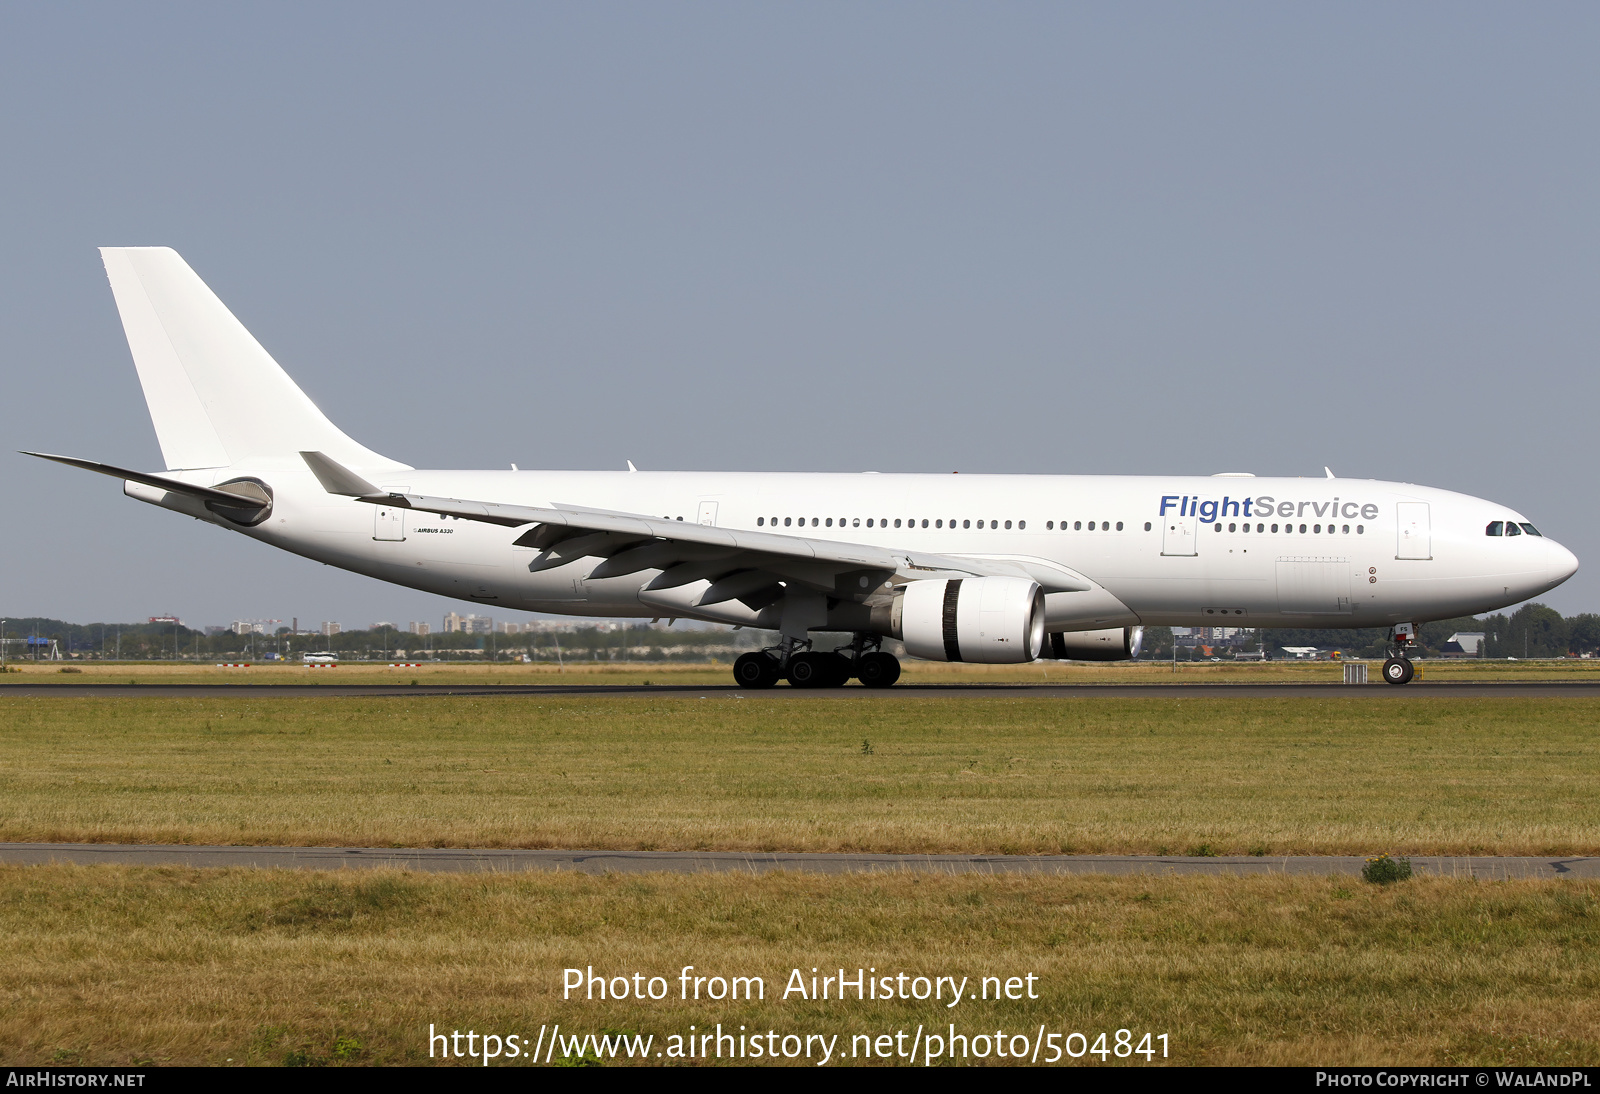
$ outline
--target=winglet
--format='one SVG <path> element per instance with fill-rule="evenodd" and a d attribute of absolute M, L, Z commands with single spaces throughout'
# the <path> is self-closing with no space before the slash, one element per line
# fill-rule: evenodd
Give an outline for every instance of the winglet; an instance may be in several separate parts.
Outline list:
<path fill-rule="evenodd" d="M 388 496 L 383 491 L 319 451 L 301 451 L 300 455 L 317 479 L 328 493 L 359 498 L 382 498 Z"/>

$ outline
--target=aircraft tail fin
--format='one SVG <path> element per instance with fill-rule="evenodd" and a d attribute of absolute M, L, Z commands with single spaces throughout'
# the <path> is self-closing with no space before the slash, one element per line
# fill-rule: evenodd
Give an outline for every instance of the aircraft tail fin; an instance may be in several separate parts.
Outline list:
<path fill-rule="evenodd" d="M 370 470 L 409 469 L 360 445 L 336 428 L 174 250 L 163 248 L 101 248 L 101 253 L 168 470 L 282 462 L 287 466 L 303 467 L 299 451 L 322 451 L 346 466 Z"/>

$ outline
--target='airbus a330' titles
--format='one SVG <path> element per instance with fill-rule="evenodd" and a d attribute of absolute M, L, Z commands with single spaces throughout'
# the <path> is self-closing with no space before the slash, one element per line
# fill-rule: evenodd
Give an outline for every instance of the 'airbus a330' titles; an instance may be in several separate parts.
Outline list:
<path fill-rule="evenodd" d="M 883 645 L 892 638 L 917 659 L 987 663 L 1138 658 L 1144 626 L 1387 627 L 1393 644 L 1384 679 L 1402 684 L 1413 676 L 1407 653 L 1418 622 L 1493 610 L 1542 594 L 1577 571 L 1575 556 L 1504 505 L 1444 490 L 1376 480 L 1271 478 L 1215 477 L 860 474 L 419 469 L 377 453 L 335 427 L 175 252 L 166 248 L 105 248 L 102 255 L 166 467 L 152 473 L 71 457 L 29 453 L 121 479 L 126 495 L 328 564 L 412 588 L 507 609 L 583 616 L 684 618 L 776 631 L 776 645 L 739 658 L 733 674 L 744 687 L 893 685 L 901 664 Z"/>

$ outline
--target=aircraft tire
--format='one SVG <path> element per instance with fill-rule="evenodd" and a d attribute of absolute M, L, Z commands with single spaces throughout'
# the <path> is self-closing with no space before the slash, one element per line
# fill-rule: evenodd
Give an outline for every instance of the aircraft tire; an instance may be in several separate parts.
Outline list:
<path fill-rule="evenodd" d="M 813 652 L 803 652 L 790 658 L 787 676 L 791 685 L 798 688 L 817 688 L 829 686 L 834 675 L 833 668 L 829 661 L 833 655 Z"/>
<path fill-rule="evenodd" d="M 844 687 L 854 674 L 851 659 L 841 654 L 834 653 L 824 655 L 827 666 L 827 674 L 826 678 L 821 686 L 830 687 Z"/>
<path fill-rule="evenodd" d="M 1385 660 L 1382 671 L 1384 680 L 1388 683 L 1394 685 L 1402 685 L 1411 681 L 1415 673 L 1414 667 L 1408 659 L 1401 657 L 1393 657 Z"/>
<path fill-rule="evenodd" d="M 858 663 L 856 674 L 863 686 L 871 688 L 888 688 L 896 683 L 901 673 L 901 663 L 892 655 L 881 651 L 864 654 Z"/>
<path fill-rule="evenodd" d="M 735 661 L 733 669 L 736 683 L 741 687 L 752 688 L 770 688 L 776 685 L 781 675 L 778 661 L 765 653 L 755 652 L 742 655 Z"/>

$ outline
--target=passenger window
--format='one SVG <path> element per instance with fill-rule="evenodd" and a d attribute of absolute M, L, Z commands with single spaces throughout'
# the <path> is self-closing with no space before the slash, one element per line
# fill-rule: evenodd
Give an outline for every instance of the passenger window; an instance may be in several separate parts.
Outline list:
<path fill-rule="evenodd" d="M 1306 534 L 1306 525 L 1302 524 L 1299 527 L 1299 534 Z"/>
<path fill-rule="evenodd" d="M 1320 534 L 1322 530 L 1320 524 L 1318 524 L 1313 526 L 1313 534 Z"/>
<path fill-rule="evenodd" d="M 1342 525 L 1342 534 L 1350 534 L 1350 525 Z"/>
<path fill-rule="evenodd" d="M 784 518 L 784 527 L 790 527 L 792 518 Z"/>
<path fill-rule="evenodd" d="M 1509 536 L 1518 536 L 1523 534 L 1516 523 L 1507 521 L 1506 524 L 1506 534 Z"/>
<path fill-rule="evenodd" d="M 1074 530 L 1082 530 L 1082 523 L 1083 522 L 1079 521 L 1074 523 Z"/>
<path fill-rule="evenodd" d="M 870 528 L 874 527 L 874 522 L 873 518 L 868 518 L 866 522 L 866 527 Z"/>
<path fill-rule="evenodd" d="M 1026 521 L 1018 521 L 1018 530 L 1025 530 L 1026 526 Z"/>
<path fill-rule="evenodd" d="M 1222 531 L 1222 523 L 1218 523 L 1214 525 L 1214 530 L 1219 533 Z"/>
<path fill-rule="evenodd" d="M 894 528 L 901 528 L 901 520 L 897 518 L 894 522 Z"/>
<path fill-rule="evenodd" d="M 1230 533 L 1237 532 L 1237 524 L 1229 523 L 1228 529 Z"/>
<path fill-rule="evenodd" d="M 1486 527 L 1486 536 L 1499 537 L 1503 535 L 1504 522 L 1498 521 L 1492 521 Z"/>
<path fill-rule="evenodd" d="M 921 526 L 926 529 L 929 525 L 929 521 L 927 519 L 922 519 Z"/>
<path fill-rule="evenodd" d="M 1356 528 L 1357 535 L 1364 534 L 1364 525 L 1358 525 Z"/>
<path fill-rule="evenodd" d="M 1008 530 L 1010 530 L 1012 526 L 1012 522 L 1009 520 L 1004 521 L 1004 527 Z"/>
<path fill-rule="evenodd" d="M 1523 522 L 1520 526 L 1527 534 L 1535 536 L 1543 536 L 1534 526 L 1529 523 Z"/>
<path fill-rule="evenodd" d="M 825 522 L 825 527 L 833 527 L 833 518 L 827 518 Z"/>
<path fill-rule="evenodd" d="M 819 523 L 819 518 L 811 518 L 811 523 L 812 527 L 817 527 Z"/>
<path fill-rule="evenodd" d="M 1116 531 L 1122 531 L 1124 526 L 1123 522 L 1116 522 Z"/>
<path fill-rule="evenodd" d="M 962 523 L 964 528 L 970 528 L 970 520 L 964 520 Z"/>
<path fill-rule="evenodd" d="M 1278 533 L 1279 529 L 1279 525 L 1275 523 L 1271 525 L 1271 533 Z"/>
<path fill-rule="evenodd" d="M 854 518 L 852 525 L 852 527 L 860 527 L 861 523 L 860 518 Z"/>
<path fill-rule="evenodd" d="M 1147 532 L 1151 531 L 1151 522 L 1145 522 L 1144 526 L 1144 530 Z"/>
<path fill-rule="evenodd" d="M 1047 521 L 1047 530 L 1054 530 L 1054 520 L 1050 521 Z"/>
<path fill-rule="evenodd" d="M 764 526 L 765 519 L 764 517 L 758 517 L 757 522 L 758 527 Z"/>

